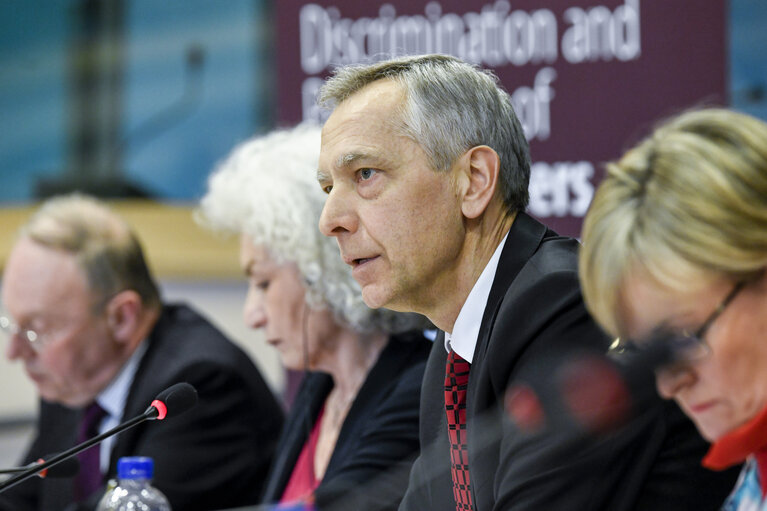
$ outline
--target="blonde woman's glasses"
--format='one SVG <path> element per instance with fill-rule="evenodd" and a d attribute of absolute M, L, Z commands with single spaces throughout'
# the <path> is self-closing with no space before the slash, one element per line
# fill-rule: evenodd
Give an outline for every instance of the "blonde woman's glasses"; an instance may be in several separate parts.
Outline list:
<path fill-rule="evenodd" d="M 625 341 L 617 338 L 609 350 L 614 353 L 619 353 L 627 351 L 644 350 L 650 343 L 655 346 L 659 343 L 664 344 L 669 350 L 670 362 L 692 362 L 704 358 L 710 354 L 710 348 L 704 337 L 712 325 L 745 286 L 747 281 L 740 281 L 735 284 L 731 290 L 720 303 L 709 315 L 700 327 L 695 331 L 669 332 L 662 329 L 651 334 L 649 341 L 637 343 L 630 341 Z"/>

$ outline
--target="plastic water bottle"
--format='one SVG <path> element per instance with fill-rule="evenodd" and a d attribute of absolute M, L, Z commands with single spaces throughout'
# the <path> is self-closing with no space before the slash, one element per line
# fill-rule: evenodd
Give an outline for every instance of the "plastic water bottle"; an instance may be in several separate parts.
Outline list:
<path fill-rule="evenodd" d="M 123 457 L 118 460 L 118 477 L 117 486 L 107 491 L 99 502 L 96 511 L 172 511 L 167 499 L 158 489 L 151 485 L 154 465 L 152 458 L 146 457 Z"/>

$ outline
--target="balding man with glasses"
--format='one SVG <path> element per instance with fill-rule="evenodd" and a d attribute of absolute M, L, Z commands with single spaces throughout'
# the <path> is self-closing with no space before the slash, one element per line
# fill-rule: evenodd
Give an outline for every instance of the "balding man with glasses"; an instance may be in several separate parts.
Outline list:
<path fill-rule="evenodd" d="M 21 463 L 25 464 L 67 449 L 143 412 L 158 393 L 176 382 L 190 382 L 198 391 L 200 403 L 182 416 L 169 421 L 144 423 L 80 454 L 80 473 L 73 479 L 32 479 L 0 493 L 0 511 L 92 510 L 103 493 L 106 481 L 115 476 L 118 457 L 141 454 L 155 458 L 155 484 L 167 495 L 173 508 L 187 511 L 215 509 L 256 502 L 282 423 L 281 409 L 249 357 L 188 306 L 163 304 L 138 242 L 128 225 L 98 200 L 79 195 L 51 199 L 24 225 L 4 267 L 0 321 L 7 359 L 20 361 L 41 397 L 35 439 Z"/>

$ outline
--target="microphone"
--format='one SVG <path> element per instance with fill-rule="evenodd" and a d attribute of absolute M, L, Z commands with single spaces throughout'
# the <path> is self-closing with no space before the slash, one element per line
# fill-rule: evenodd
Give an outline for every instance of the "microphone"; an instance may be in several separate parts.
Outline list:
<path fill-rule="evenodd" d="M 143 414 L 137 416 L 109 430 L 53 457 L 49 460 L 25 469 L 19 474 L 0 483 L 0 493 L 37 474 L 70 458 L 80 452 L 114 435 L 148 420 L 163 420 L 168 417 L 180 415 L 195 405 L 198 399 L 197 393 L 193 386 L 184 382 L 175 384 L 160 393 Z"/>
<path fill-rule="evenodd" d="M 539 374 L 512 382 L 506 392 L 504 405 L 509 418 L 525 432 L 539 432 L 547 428 L 555 431 L 582 433 L 602 433 L 619 427 L 662 400 L 655 388 L 655 371 L 673 363 L 683 355 L 682 350 L 675 348 L 667 335 L 658 334 L 646 342 L 642 348 L 628 349 L 620 353 L 582 352 L 570 352 L 554 355 L 553 374 Z"/>
<path fill-rule="evenodd" d="M 198 400 L 198 396 L 194 387 L 190 383 L 182 382 L 173 385 L 160 393 L 143 414 L 150 420 L 163 420 L 169 415 L 176 416 L 186 411 L 194 406 Z"/>
<path fill-rule="evenodd" d="M 56 465 L 38 472 L 36 475 L 41 478 L 63 478 L 72 477 L 78 473 L 80 468 L 79 460 L 75 457 L 71 457 Z M 22 467 L 4 469 L 0 469 L 0 474 L 11 474 L 23 472 L 30 469 L 39 469 L 39 465 L 55 456 L 51 454 L 43 457 L 34 462 Z"/>

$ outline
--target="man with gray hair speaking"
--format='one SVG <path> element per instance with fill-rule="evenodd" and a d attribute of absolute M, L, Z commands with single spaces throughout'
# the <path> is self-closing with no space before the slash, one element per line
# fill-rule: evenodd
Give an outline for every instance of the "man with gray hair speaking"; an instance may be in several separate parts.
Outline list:
<path fill-rule="evenodd" d="M 492 74 L 448 56 L 426 55 L 338 69 L 320 91 L 320 102 L 333 110 L 323 129 L 318 181 L 328 195 L 319 226 L 324 234 L 336 237 L 344 260 L 350 265 L 368 306 L 423 313 L 440 329 L 425 372 L 420 411 L 421 455 L 414 466 L 401 510 L 630 510 L 717 509 L 732 484 L 732 475 L 708 473 L 698 465 L 706 445 L 674 406 L 654 407 L 620 429 L 603 435 L 550 430 L 525 431 L 509 419 L 505 406 L 507 382 L 555 373 L 549 354 L 571 350 L 605 351 L 609 341 L 588 316 L 582 300 L 577 278 L 577 240 L 559 236 L 526 214 L 530 168 L 528 145 L 509 99 Z"/>
<path fill-rule="evenodd" d="M 188 382 L 196 388 L 200 403 L 182 416 L 165 421 L 142 423 L 80 454 L 80 473 L 73 479 L 37 479 L 25 481 L 0 494 L 0 511 L 92 511 L 103 493 L 107 480 L 115 477 L 120 456 L 150 455 L 155 461 L 154 483 L 168 498 L 174 510 L 203 511 L 257 502 L 259 490 L 267 471 L 282 422 L 281 408 L 248 356 L 195 311 L 184 305 L 163 304 L 137 239 L 127 224 L 104 204 L 84 196 L 74 195 L 48 200 L 22 229 L 5 265 L 2 284 L 1 333 L 5 334 L 7 358 L 21 361 L 41 398 L 35 438 L 23 460 L 24 464 L 63 451 L 144 412 L 158 393 L 177 382 Z"/>

